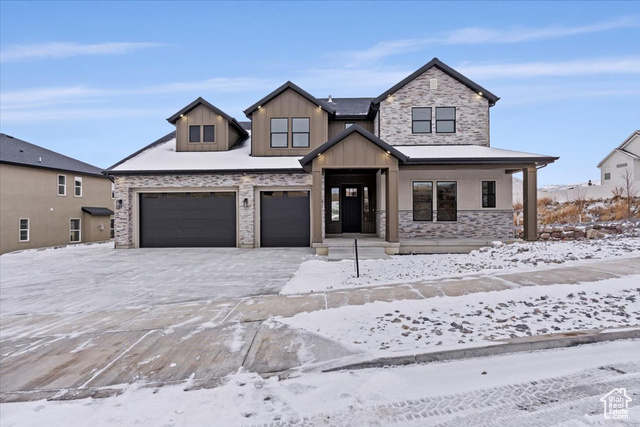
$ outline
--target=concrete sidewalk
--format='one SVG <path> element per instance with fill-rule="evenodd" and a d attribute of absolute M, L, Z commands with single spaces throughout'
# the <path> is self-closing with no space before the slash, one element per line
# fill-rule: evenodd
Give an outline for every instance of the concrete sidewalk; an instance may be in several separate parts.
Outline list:
<path fill-rule="evenodd" d="M 46 314 L 40 315 L 19 315 L 3 317 L 1 326 L 0 387 L 0 401 L 31 400 L 45 398 L 74 398 L 107 394 L 117 389 L 117 385 L 139 381 L 151 385 L 179 383 L 191 377 L 197 386 L 208 387 L 215 386 L 221 378 L 242 368 L 264 374 L 278 373 L 305 365 L 329 362 L 333 368 L 353 364 L 354 358 L 360 363 L 366 363 L 356 354 L 337 343 L 267 320 L 275 316 L 292 316 L 298 313 L 373 302 L 428 298 L 441 295 L 454 296 L 477 292 L 497 291 L 517 286 L 568 284 L 595 281 L 640 273 L 640 257 L 583 262 L 570 266 L 525 273 L 510 273 L 349 290 L 337 290 L 314 294 L 257 296 L 215 301 L 202 301 L 168 304 L 145 308 L 124 308 L 81 313 L 70 316 Z"/>

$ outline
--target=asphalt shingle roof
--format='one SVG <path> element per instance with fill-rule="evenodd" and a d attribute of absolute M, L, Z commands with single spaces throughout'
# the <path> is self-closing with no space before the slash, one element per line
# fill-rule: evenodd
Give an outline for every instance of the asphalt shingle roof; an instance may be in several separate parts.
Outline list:
<path fill-rule="evenodd" d="M 328 102 L 328 98 L 320 98 L 320 100 L 334 108 L 336 116 L 366 116 L 368 115 L 371 102 L 374 98 L 332 98 L 332 102 Z"/>
<path fill-rule="evenodd" d="M 102 176 L 102 169 L 97 167 L 30 143 L 0 132 L 0 162 L 5 163 L 66 171 L 92 175 Z"/>
<path fill-rule="evenodd" d="M 114 212 L 110 209 L 103 207 L 82 207 L 82 211 L 86 212 L 93 216 L 109 216 L 114 214 Z"/>

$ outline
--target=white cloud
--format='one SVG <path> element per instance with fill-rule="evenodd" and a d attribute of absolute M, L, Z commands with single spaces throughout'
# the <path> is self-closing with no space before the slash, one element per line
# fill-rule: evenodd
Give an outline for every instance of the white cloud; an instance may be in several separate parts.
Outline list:
<path fill-rule="evenodd" d="M 96 55 L 125 54 L 137 50 L 161 46 L 164 44 L 156 43 L 107 43 L 81 44 L 73 42 L 47 42 L 47 43 L 24 45 L 14 45 L 9 47 L 0 53 L 0 62 L 4 63 L 13 62 L 21 62 L 48 59 L 57 59 L 75 56 Z"/>

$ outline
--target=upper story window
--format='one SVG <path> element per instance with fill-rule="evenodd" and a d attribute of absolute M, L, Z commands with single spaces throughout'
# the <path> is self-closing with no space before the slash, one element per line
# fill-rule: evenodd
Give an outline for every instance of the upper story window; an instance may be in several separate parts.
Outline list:
<path fill-rule="evenodd" d="M 211 143 L 215 142 L 215 125 L 204 125 L 203 128 L 203 142 L 207 143 Z"/>
<path fill-rule="evenodd" d="M 30 229 L 29 224 L 29 219 L 27 218 L 22 218 L 20 219 L 19 220 L 19 241 L 22 242 L 28 242 L 29 240 L 29 233 Z"/>
<path fill-rule="evenodd" d="M 201 142 L 200 133 L 200 126 L 193 125 L 189 125 L 189 142 L 192 143 L 197 143 Z"/>
<path fill-rule="evenodd" d="M 82 197 L 82 178 L 80 177 L 75 177 L 74 180 L 74 196 L 77 197 Z"/>
<path fill-rule="evenodd" d="M 292 118 L 292 147 L 299 148 L 304 148 L 309 147 L 310 135 L 310 118 Z"/>
<path fill-rule="evenodd" d="M 456 111 L 455 107 L 436 107 L 436 133 L 456 133 Z"/>
<path fill-rule="evenodd" d="M 58 175 L 57 178 L 57 194 L 60 196 L 66 196 L 66 175 Z"/>
<path fill-rule="evenodd" d="M 413 182 L 413 221 L 433 221 L 432 211 L 433 212 L 433 181 L 424 181 L 422 182 Z"/>
<path fill-rule="evenodd" d="M 496 181 L 482 181 L 482 208 L 496 208 Z"/>
<path fill-rule="evenodd" d="M 412 133 L 416 134 L 425 133 L 431 133 L 432 123 L 432 111 L 431 107 L 413 107 L 412 110 Z"/>
<path fill-rule="evenodd" d="M 271 118 L 271 129 L 270 146 L 273 148 L 288 148 L 288 118 Z"/>

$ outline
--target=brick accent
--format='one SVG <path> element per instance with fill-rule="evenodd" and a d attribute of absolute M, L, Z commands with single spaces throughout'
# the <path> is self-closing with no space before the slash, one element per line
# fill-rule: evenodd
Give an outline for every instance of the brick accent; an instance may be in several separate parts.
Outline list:
<path fill-rule="evenodd" d="M 436 68 L 433 67 L 400 89 L 380 104 L 380 138 L 392 145 L 443 144 L 455 145 L 468 144 L 489 146 L 489 109 L 487 100 L 456 80 Z M 456 107 L 456 132 L 449 134 L 435 133 L 435 107 Z M 412 134 L 412 107 L 432 107 L 432 134 Z M 429 88 L 431 78 L 436 78 L 438 82 L 438 88 L 433 90 Z M 374 122 L 374 128 L 377 136 L 377 118 Z"/>
<path fill-rule="evenodd" d="M 309 174 L 260 174 L 250 173 L 245 175 L 241 174 L 215 175 L 147 175 L 115 176 L 115 200 L 122 200 L 122 207 L 115 210 L 115 241 L 116 247 L 133 247 L 133 203 L 134 191 L 144 192 L 144 190 L 187 191 L 190 188 L 205 188 L 214 191 L 218 188 L 232 188 L 238 191 L 239 233 L 238 246 L 243 247 L 252 247 L 256 245 L 255 209 L 256 205 L 255 194 L 255 187 L 280 187 L 311 186 L 313 177 Z M 247 207 L 242 207 L 242 201 L 246 198 L 248 203 Z"/>
<path fill-rule="evenodd" d="M 436 222 L 426 221 L 414 222 L 412 210 L 401 210 L 399 214 L 399 233 L 400 239 L 418 238 L 431 239 L 452 239 L 457 238 L 480 239 L 509 239 L 514 237 L 513 210 L 483 210 L 457 211 L 457 222 Z"/>

